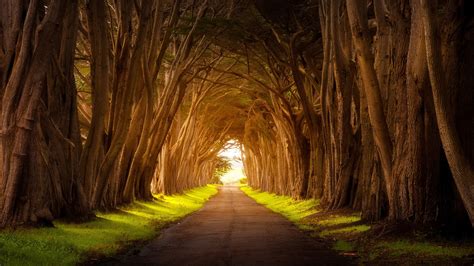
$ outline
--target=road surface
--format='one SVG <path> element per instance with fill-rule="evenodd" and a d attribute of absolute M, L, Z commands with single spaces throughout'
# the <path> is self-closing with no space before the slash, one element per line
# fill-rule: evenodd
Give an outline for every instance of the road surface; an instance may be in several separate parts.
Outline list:
<path fill-rule="evenodd" d="M 208 201 L 201 210 L 187 217 L 179 223 L 164 230 L 160 236 L 141 249 L 137 255 L 123 257 L 119 260 L 111 261 L 104 264 L 113 265 L 346 265 L 354 263 L 349 259 L 344 257 L 326 247 L 323 243 L 309 237 L 297 229 L 294 225 L 279 214 L 274 213 L 247 196 L 238 187 L 228 186 L 220 187 L 219 193 Z"/>

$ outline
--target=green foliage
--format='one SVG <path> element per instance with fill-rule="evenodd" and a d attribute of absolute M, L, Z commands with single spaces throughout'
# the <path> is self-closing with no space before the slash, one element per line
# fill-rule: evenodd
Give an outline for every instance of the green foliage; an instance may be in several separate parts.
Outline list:
<path fill-rule="evenodd" d="M 55 228 L 22 229 L 11 231 L 0 231 L 0 265 L 74 265 L 86 259 L 90 254 L 111 256 L 130 241 L 152 239 L 157 233 L 159 228 L 168 223 L 179 219 L 192 212 L 197 210 L 213 195 L 218 192 L 215 184 L 203 187 L 190 190 L 183 194 L 170 196 L 158 195 L 158 199 L 151 202 L 137 202 L 111 213 L 97 213 L 97 219 L 86 223 L 78 224 L 69 224 L 61 222 L 55 222 Z"/>
<path fill-rule="evenodd" d="M 212 183 L 220 183 L 220 178 L 229 171 L 232 167 L 230 160 L 225 157 L 217 156 L 217 162 L 216 167 L 213 178 Z"/>
<path fill-rule="evenodd" d="M 239 181 L 240 184 L 242 185 L 246 185 L 248 182 L 248 180 L 245 176 L 243 179 L 242 177 Z"/>
<path fill-rule="evenodd" d="M 241 190 L 259 203 L 265 206 L 273 211 L 281 214 L 291 221 L 300 226 L 299 222 L 304 218 L 318 212 L 317 208 L 319 205 L 319 201 L 314 199 L 304 200 L 295 200 L 290 197 L 286 196 L 281 196 L 273 194 L 266 192 L 262 192 L 253 189 L 248 186 L 242 186 Z"/>

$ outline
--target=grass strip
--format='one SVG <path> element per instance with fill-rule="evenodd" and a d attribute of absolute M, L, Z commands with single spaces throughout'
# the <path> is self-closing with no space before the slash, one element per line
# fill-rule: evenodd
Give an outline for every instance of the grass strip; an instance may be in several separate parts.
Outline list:
<path fill-rule="evenodd" d="M 366 239 L 363 234 L 371 229 L 370 225 L 363 223 L 360 213 L 350 210 L 335 212 L 320 212 L 319 201 L 314 199 L 300 200 L 295 200 L 290 197 L 278 195 L 253 189 L 243 184 L 240 189 L 257 202 L 277 213 L 281 214 L 303 230 L 309 231 L 311 236 L 328 239 L 334 242 L 332 248 L 342 253 L 355 252 L 359 254 L 362 262 L 380 261 L 388 261 L 415 264 L 432 260 L 443 263 L 454 264 L 452 259 L 465 258 L 474 255 L 474 246 L 472 241 L 456 243 L 446 241 L 439 242 L 422 239 L 415 239 L 405 236 L 376 239 Z"/>
<path fill-rule="evenodd" d="M 156 200 L 149 202 L 137 202 L 120 208 L 116 211 L 109 213 L 97 213 L 97 219 L 81 224 L 72 224 L 59 221 L 54 222 L 55 228 L 37 228 L 0 231 L 0 265 L 74 265 L 85 260 L 92 254 L 100 256 L 111 256 L 132 241 L 151 239 L 157 235 L 158 229 L 171 222 L 178 220 L 191 213 L 201 208 L 206 201 L 217 192 L 217 185 L 209 185 L 193 189 L 182 194 L 169 196 L 158 195 Z"/>
<path fill-rule="evenodd" d="M 255 190 L 248 186 L 241 186 L 240 189 L 246 194 L 252 198 L 258 203 L 264 205 L 268 208 L 277 213 L 281 214 L 289 220 L 299 226 L 305 226 L 301 223 L 302 219 L 318 212 L 317 208 L 319 205 L 319 201 L 314 199 L 300 200 L 295 200 L 288 196 L 283 196 L 270 193 L 266 192 L 260 192 L 259 190 Z"/>

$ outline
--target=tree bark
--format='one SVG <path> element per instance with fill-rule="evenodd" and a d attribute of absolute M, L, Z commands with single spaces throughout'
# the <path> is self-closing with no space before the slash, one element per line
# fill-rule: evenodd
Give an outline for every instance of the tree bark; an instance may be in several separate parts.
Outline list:
<path fill-rule="evenodd" d="M 6 85 L 2 100 L 2 138 L 1 155 L 2 163 L 0 183 L 1 194 L 0 203 L 0 227 L 36 224 L 51 225 L 52 219 L 61 216 L 86 216 L 88 212 L 82 188 L 77 173 L 78 156 L 81 150 L 77 120 L 74 79 L 72 74 L 77 20 L 77 2 L 75 1 L 67 5 L 62 1 L 51 1 L 48 5 L 48 12 L 44 14 L 44 8 L 36 1 L 30 1 L 28 7 L 26 16 L 20 31 L 22 35 L 19 54 L 14 57 L 12 72 L 8 73 Z M 2 28 L 8 29 L 7 24 L 2 24 Z M 14 6 L 12 2 L 1 4 Z M 36 35 L 31 34 L 36 30 Z"/>
<path fill-rule="evenodd" d="M 378 81 L 374 67 L 374 59 L 369 47 L 370 39 L 366 16 L 364 13 L 365 8 L 363 0 L 347 0 L 346 2 L 349 19 L 357 55 L 357 63 L 359 67 L 367 99 L 368 110 L 369 116 L 378 153 L 382 166 L 383 174 L 387 188 L 387 192 L 391 198 L 390 193 L 392 193 L 391 183 L 392 165 L 392 145 L 382 103 L 383 101 Z"/>
<path fill-rule="evenodd" d="M 470 218 L 471 224 L 474 228 L 474 171 L 463 149 L 456 127 L 454 120 L 454 116 L 447 105 L 447 81 L 444 79 L 441 48 L 439 45 L 439 26 L 435 19 L 432 8 L 427 0 L 421 0 L 421 5 L 422 15 L 425 31 L 426 54 L 430 80 L 432 89 L 437 122 L 442 144 L 452 172 L 454 180 L 468 214 Z"/>

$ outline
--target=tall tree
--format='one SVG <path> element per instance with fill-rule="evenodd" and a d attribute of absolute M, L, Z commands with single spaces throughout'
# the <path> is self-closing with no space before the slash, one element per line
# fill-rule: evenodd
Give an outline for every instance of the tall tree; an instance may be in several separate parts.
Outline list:
<path fill-rule="evenodd" d="M 0 209 L 0 227 L 41 223 L 50 224 L 53 218 L 65 215 L 80 217 L 88 213 L 85 198 L 78 175 L 78 160 L 81 150 L 76 109 L 76 96 L 73 72 L 73 61 L 77 23 L 77 0 L 67 4 L 63 1 L 51 1 L 46 4 L 35 0 L 30 1 L 4 1 L 0 4 L 9 8 L 3 9 L 1 29 L 5 34 L 1 45 L 6 48 L 6 60 L 3 69 L 1 122 L 2 138 L 1 144 Z M 14 46 L 19 49 L 9 49 Z"/>

